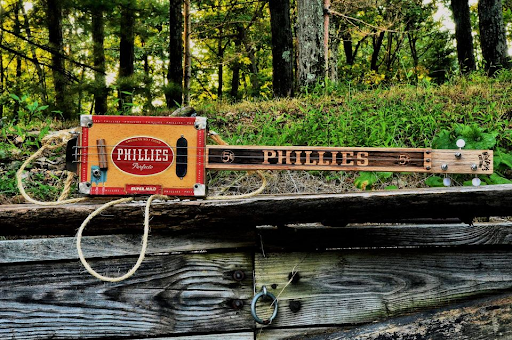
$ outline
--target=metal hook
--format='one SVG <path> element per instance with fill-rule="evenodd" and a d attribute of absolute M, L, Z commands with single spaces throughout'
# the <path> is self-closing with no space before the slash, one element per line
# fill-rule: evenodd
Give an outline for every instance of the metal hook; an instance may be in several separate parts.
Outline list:
<path fill-rule="evenodd" d="M 263 286 L 261 291 L 257 294 L 256 294 L 252 300 L 251 305 L 251 314 L 256 322 L 260 324 L 266 325 L 270 324 L 277 315 L 278 309 L 278 302 L 275 296 L 271 293 L 267 291 L 266 286 Z M 273 304 L 274 308 L 273 314 L 266 320 L 263 320 L 259 317 L 258 316 L 256 312 L 256 305 L 259 299 L 264 296 L 266 296 L 272 299 L 272 302 L 271 307 Z"/>

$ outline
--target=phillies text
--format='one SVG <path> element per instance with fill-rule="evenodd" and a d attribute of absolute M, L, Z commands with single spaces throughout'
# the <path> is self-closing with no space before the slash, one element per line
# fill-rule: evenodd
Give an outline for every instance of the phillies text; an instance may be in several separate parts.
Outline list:
<path fill-rule="evenodd" d="M 308 165 L 327 166 L 338 165 L 342 166 L 347 165 L 368 166 L 368 152 L 338 151 L 318 151 L 296 150 L 263 150 L 263 164 L 271 164 L 302 165 Z M 326 156 L 326 153 L 331 154 Z"/>

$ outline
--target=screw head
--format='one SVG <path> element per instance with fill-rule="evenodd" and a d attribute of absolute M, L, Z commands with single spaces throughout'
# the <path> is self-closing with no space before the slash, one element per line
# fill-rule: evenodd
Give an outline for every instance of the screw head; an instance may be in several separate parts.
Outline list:
<path fill-rule="evenodd" d="M 456 152 L 455 155 L 456 158 L 459 159 L 463 156 L 462 155 L 461 152 Z"/>
<path fill-rule="evenodd" d="M 448 165 L 446 164 L 442 164 L 441 167 L 442 170 L 444 171 L 448 170 Z"/>
<path fill-rule="evenodd" d="M 233 272 L 232 276 L 234 280 L 239 282 L 244 280 L 245 278 L 245 273 L 241 270 L 237 270 Z"/>
<path fill-rule="evenodd" d="M 231 307 L 236 310 L 239 310 L 243 308 L 244 304 L 243 300 L 237 299 L 235 299 L 231 301 Z"/>
<path fill-rule="evenodd" d="M 471 170 L 475 171 L 479 168 L 478 167 L 476 164 L 472 164 L 471 166 Z"/>

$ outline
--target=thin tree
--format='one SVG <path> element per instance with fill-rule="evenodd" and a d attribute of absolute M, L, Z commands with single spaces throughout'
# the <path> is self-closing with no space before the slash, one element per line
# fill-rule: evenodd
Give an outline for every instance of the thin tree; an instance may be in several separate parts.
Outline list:
<path fill-rule="evenodd" d="M 501 0 L 480 0 L 478 3 L 478 11 L 480 35 L 480 43 L 485 64 L 485 69 L 491 77 L 498 70 L 504 67 L 510 67 L 510 60 L 508 55 L 505 28 L 503 18 L 503 9 Z"/>
<path fill-rule="evenodd" d="M 52 52 L 52 72 L 54 84 L 56 109 L 60 111 L 63 119 L 70 119 L 72 116 L 72 109 L 70 97 L 67 92 L 68 82 L 65 75 L 66 73 L 64 59 L 63 43 L 62 24 L 62 1 L 58 0 L 47 0 L 46 3 L 47 16 L 46 20 L 49 36 L 49 47 Z"/>
<path fill-rule="evenodd" d="M 165 92 L 166 104 L 168 108 L 170 108 L 181 105 L 182 101 L 183 89 L 183 25 L 182 0 L 170 0 L 169 24 L 170 28 L 169 37 L 169 62 L 167 72 L 167 84 Z"/>
<path fill-rule="evenodd" d="M 191 46 L 190 48 L 191 30 L 190 5 L 190 0 L 184 0 L 184 43 L 185 41 L 184 52 L 185 61 L 184 68 L 184 103 L 189 105 L 190 99 L 190 92 L 191 70 Z"/>
<path fill-rule="evenodd" d="M 468 0 L 451 0 L 451 7 L 455 24 L 455 34 L 457 46 L 457 53 L 459 66 L 461 73 L 467 73 L 476 69 L 476 65 L 474 53 L 471 22 L 470 19 L 470 12 Z"/>
<path fill-rule="evenodd" d="M 135 57 L 134 52 L 134 43 L 135 35 L 134 31 L 135 19 L 135 0 L 130 0 L 121 5 L 120 41 L 119 77 L 119 111 L 130 111 L 129 103 L 131 103 L 134 89 L 132 77 L 134 73 L 134 61 Z"/>
<path fill-rule="evenodd" d="M 273 77 L 273 88 L 274 96 L 279 97 L 288 97 L 293 96 L 293 84 L 294 80 L 293 75 L 293 45 L 290 15 L 290 4 L 289 0 L 270 0 L 269 3 L 272 39 L 272 55 Z"/>
<path fill-rule="evenodd" d="M 106 113 L 108 108 L 107 105 L 107 97 L 108 93 L 106 85 L 105 73 L 106 69 L 105 61 L 104 40 L 105 36 L 104 29 L 104 10 L 101 4 L 92 4 L 92 28 L 93 50 L 93 58 L 94 68 L 98 70 L 94 74 L 95 79 L 94 90 L 94 109 L 95 113 L 101 115 Z"/>

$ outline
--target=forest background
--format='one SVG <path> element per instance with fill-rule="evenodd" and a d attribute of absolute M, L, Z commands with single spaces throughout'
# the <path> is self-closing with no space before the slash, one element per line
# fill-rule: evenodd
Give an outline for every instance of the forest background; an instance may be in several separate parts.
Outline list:
<path fill-rule="evenodd" d="M 294 144 L 359 146 L 452 147 L 456 138 L 465 137 L 469 147 L 496 148 L 496 177 L 484 179 L 487 184 L 510 183 L 512 163 L 512 137 L 511 133 L 512 103 L 510 95 L 512 76 L 509 52 L 512 39 L 512 0 L 297 0 L 108 0 L 5 0 L 0 2 L 0 115 L 2 127 L 0 159 L 6 162 L 24 157 L 52 127 L 76 124 L 79 114 L 113 114 L 166 115 L 181 106 L 192 105 L 233 143 L 285 145 Z M 437 14 L 444 9 L 454 23 L 454 30 L 449 30 Z M 369 187 L 380 178 L 372 174 L 360 187 Z M 15 162 L 1 173 L 3 179 L 17 169 Z M 14 193 L 15 189 L 4 183 L 0 193 Z M 435 176 L 429 185 L 437 185 L 440 181 Z"/>

